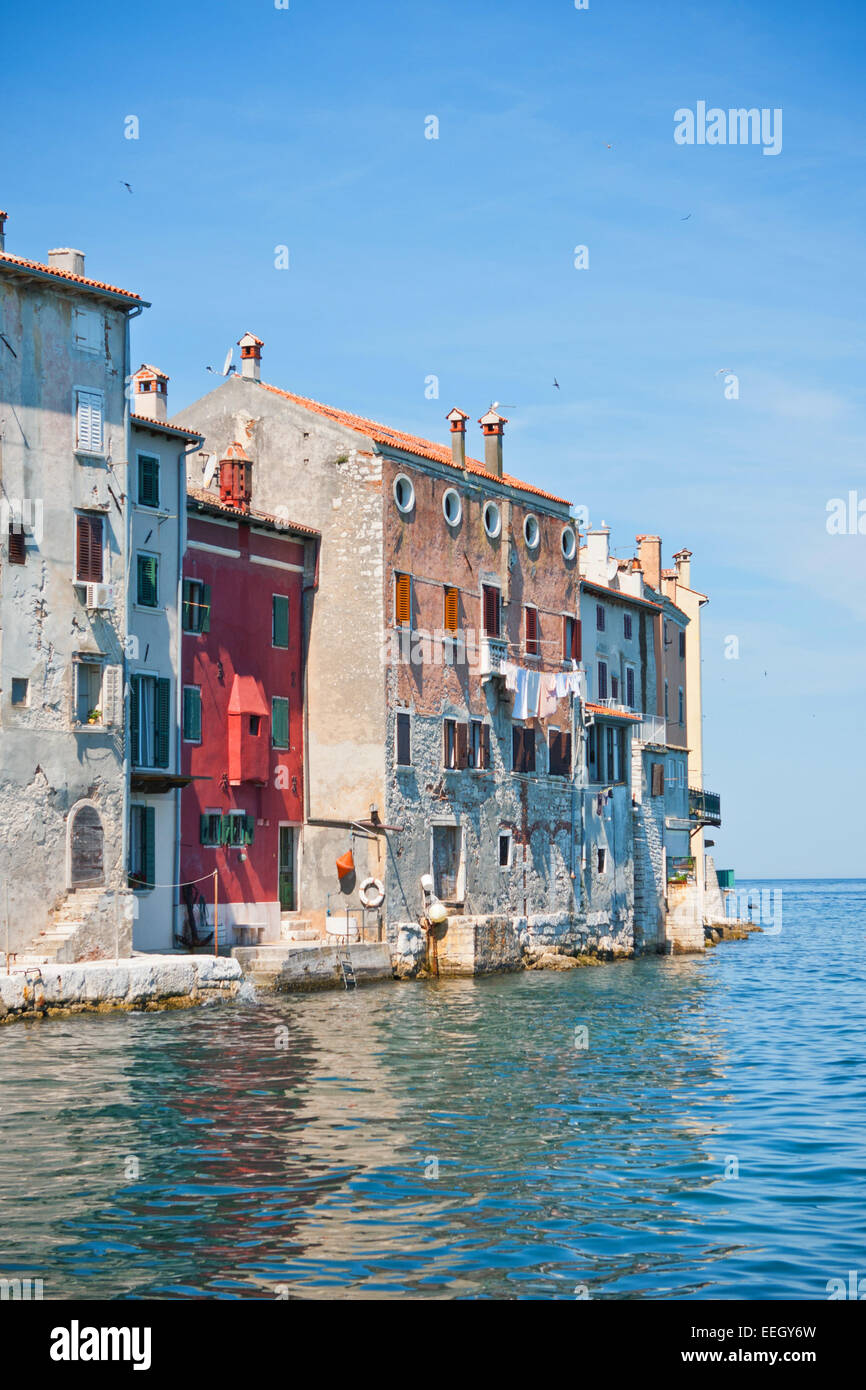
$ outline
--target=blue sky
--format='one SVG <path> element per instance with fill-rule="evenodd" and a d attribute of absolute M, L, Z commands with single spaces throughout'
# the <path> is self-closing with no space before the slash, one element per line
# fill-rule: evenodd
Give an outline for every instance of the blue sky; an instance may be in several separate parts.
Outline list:
<path fill-rule="evenodd" d="M 75 6 L 21 7 L 4 15 L 5 68 L 0 203 L 9 213 L 7 249 L 41 259 L 54 244 L 83 247 L 89 273 L 136 290 L 154 304 L 135 325 L 134 354 L 169 371 L 171 411 L 213 388 L 207 372 L 247 328 L 265 339 L 264 379 L 444 441 L 446 412 L 456 403 L 476 420 L 493 398 L 507 406 L 506 469 L 585 505 L 625 555 L 638 531 L 661 533 L 666 559 L 685 544 L 694 552 L 693 581 L 712 598 L 704 613 L 705 784 L 721 793 L 725 826 L 715 834 L 717 862 L 745 876 L 864 876 L 866 535 L 828 535 L 826 502 L 855 490 L 866 500 L 864 362 L 863 5 L 852 0 L 707 3 L 595 0 L 578 12 L 572 0 L 444 0 L 291 1 L 287 11 L 268 0 L 118 7 L 81 1 Z M 783 151 L 775 158 L 752 146 L 677 146 L 673 112 L 701 101 L 720 107 L 783 108 Z M 738 374 L 740 399 L 726 401 L 721 367 Z M 290 270 L 274 269 L 275 246 L 289 246 Z M 574 270 L 574 246 L 589 247 L 589 270 Z M 124 117 L 139 117 L 140 139 L 124 140 Z M 426 116 L 439 118 L 439 140 L 424 139 Z M 427 375 L 439 376 L 439 399 L 424 398 Z M 739 660 L 724 659 L 728 635 L 739 637 Z"/>

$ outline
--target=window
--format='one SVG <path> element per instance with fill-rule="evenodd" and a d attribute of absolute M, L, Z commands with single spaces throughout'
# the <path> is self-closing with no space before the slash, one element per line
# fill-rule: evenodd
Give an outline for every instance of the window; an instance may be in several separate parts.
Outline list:
<path fill-rule="evenodd" d="M 408 712 L 398 711 L 396 718 L 396 731 L 397 753 L 396 758 L 398 766 L 411 766 L 411 731 L 410 716 Z"/>
<path fill-rule="evenodd" d="M 669 625 L 668 620 L 664 620 L 663 625 L 663 636 L 664 646 L 666 647 L 670 644 L 669 631 Z"/>
<path fill-rule="evenodd" d="M 259 737 L 261 732 L 261 715 L 251 714 L 249 717 L 249 733 L 251 737 Z"/>
<path fill-rule="evenodd" d="M 139 553 L 137 557 L 137 603 L 141 606 L 155 608 L 159 606 L 158 564 L 158 556 L 150 554 L 143 554 Z"/>
<path fill-rule="evenodd" d="M 540 538 L 540 527 L 537 519 L 534 515 L 530 514 L 526 516 L 524 523 L 524 536 L 527 547 L 532 550 L 536 549 L 539 544 Z"/>
<path fill-rule="evenodd" d="M 466 768 L 468 764 L 468 740 L 469 731 L 467 723 L 446 719 L 443 725 L 443 764 L 445 768 L 453 770 Z"/>
<path fill-rule="evenodd" d="M 401 474 L 395 479 L 393 489 L 395 502 L 399 511 L 404 514 L 408 514 L 413 509 L 415 501 L 415 493 L 414 486 L 408 476 Z"/>
<path fill-rule="evenodd" d="M 103 579 L 103 533 L 104 519 L 101 514 L 91 513 L 79 513 L 76 517 L 76 581 L 81 582 L 92 582 L 101 583 Z"/>
<path fill-rule="evenodd" d="M 141 890 L 152 888 L 155 884 L 155 808 L 143 805 L 131 805 L 130 810 L 130 827 L 128 883 L 131 888 Z"/>
<path fill-rule="evenodd" d="M 608 698 L 608 670 L 606 662 L 600 661 L 598 664 L 598 699 L 601 700 Z"/>
<path fill-rule="evenodd" d="M 596 723 L 589 729 L 589 747 L 588 751 L 589 773 L 589 781 L 597 783 L 614 783 L 623 781 L 625 777 L 625 735 L 623 730 L 607 723 Z"/>
<path fill-rule="evenodd" d="M 685 712 L 684 707 L 684 691 L 682 687 L 678 687 L 678 721 L 680 725 L 685 724 L 684 716 Z"/>
<path fill-rule="evenodd" d="M 483 522 L 486 533 L 490 539 L 494 539 L 498 537 L 501 529 L 501 515 L 498 506 L 493 502 L 487 502 L 484 507 L 483 512 Z"/>
<path fill-rule="evenodd" d="M 215 847 L 221 844 L 221 836 L 222 814 L 218 811 L 205 811 L 200 818 L 200 841 L 203 846 Z"/>
<path fill-rule="evenodd" d="M 549 729 L 549 769 L 550 775 L 567 777 L 571 775 L 572 751 L 572 737 L 570 731 L 562 731 L 555 729 Z"/>
<path fill-rule="evenodd" d="M 620 680 L 618 675 L 612 674 L 610 678 L 611 698 L 615 701 L 619 701 L 619 688 Z"/>
<path fill-rule="evenodd" d="M 447 632 L 457 633 L 459 626 L 459 592 L 457 588 L 452 586 L 444 586 L 444 627 Z"/>
<path fill-rule="evenodd" d="M 462 516 L 462 502 L 459 493 L 451 487 L 443 494 L 443 512 L 447 523 L 452 526 L 458 525 Z"/>
<path fill-rule="evenodd" d="M 11 682 L 11 705 L 20 707 L 27 706 L 29 701 L 29 680 L 25 678 L 13 678 Z"/>
<path fill-rule="evenodd" d="M 76 449 L 80 452 L 101 455 L 103 451 L 103 397 L 101 392 L 83 391 L 76 392 Z"/>
<path fill-rule="evenodd" d="M 240 847 L 252 844 L 254 840 L 254 818 L 246 812 L 234 810 L 221 817 L 221 844 L 230 847 Z"/>
<path fill-rule="evenodd" d="M 477 770 L 489 770 L 490 764 L 490 726 L 480 720 L 471 720 L 469 728 L 469 739 L 468 766 Z"/>
<path fill-rule="evenodd" d="M 73 340 L 76 347 L 81 350 L 91 352 L 98 351 L 104 341 L 104 332 L 102 315 L 98 311 L 86 309 L 75 309 L 73 317 Z"/>
<path fill-rule="evenodd" d="M 603 875 L 606 873 L 606 868 L 607 852 L 605 848 L 597 848 L 597 870 L 598 874 Z"/>
<path fill-rule="evenodd" d="M 626 684 L 626 705 L 631 709 L 635 709 L 635 670 L 631 667 L 627 667 L 625 672 Z"/>
<path fill-rule="evenodd" d="M 483 622 L 484 632 L 486 636 L 498 638 L 500 634 L 500 590 L 497 586 L 482 585 L 483 607 Z"/>
<path fill-rule="evenodd" d="M 540 649 L 538 618 L 537 608 L 527 606 L 524 611 L 525 615 L 525 651 L 527 656 L 538 656 Z"/>
<path fill-rule="evenodd" d="M 597 631 L 605 631 L 605 622 L 606 620 L 604 607 L 600 604 L 596 604 L 596 627 Z"/>
<path fill-rule="evenodd" d="M 561 547 L 563 556 L 566 561 L 572 561 L 576 555 L 577 545 L 576 537 L 574 531 L 569 527 L 565 527 L 561 536 Z"/>
<path fill-rule="evenodd" d="M 185 579 L 183 583 L 182 624 L 185 631 L 198 633 L 209 631 L 211 603 L 210 586 L 198 579 Z"/>
<path fill-rule="evenodd" d="M 412 591 L 411 577 L 407 574 L 397 573 L 395 577 L 395 621 L 397 625 L 407 626 L 411 625 Z"/>
<path fill-rule="evenodd" d="M 633 634 L 632 619 L 632 615 L 629 613 L 624 613 L 623 617 L 624 637 L 626 640 L 630 640 Z"/>
<path fill-rule="evenodd" d="M 26 561 L 26 537 L 22 526 L 16 525 L 15 521 L 10 521 L 8 533 L 8 560 L 10 564 L 24 565 Z"/>
<path fill-rule="evenodd" d="M 664 795 L 665 787 L 665 771 L 664 764 L 660 762 L 655 762 L 651 764 L 651 795 L 654 797 Z"/>
<path fill-rule="evenodd" d="M 289 601 L 288 596 L 274 594 L 272 598 L 272 646 L 276 648 L 287 649 L 289 645 Z"/>
<path fill-rule="evenodd" d="M 664 680 L 664 713 L 666 720 L 669 716 L 669 684 L 668 680 Z"/>
<path fill-rule="evenodd" d="M 462 834 L 459 826 L 443 825 L 433 825 L 432 830 L 432 863 L 435 893 L 443 902 L 456 902 L 462 894 Z"/>
<path fill-rule="evenodd" d="M 102 665 L 97 663 L 81 661 L 74 663 L 75 685 L 75 718 L 80 725 L 104 723 L 101 705 L 102 677 Z"/>
<path fill-rule="evenodd" d="M 563 620 L 563 661 L 579 661 L 581 657 L 581 621 L 575 617 L 566 615 Z"/>
<path fill-rule="evenodd" d="M 199 744 L 202 740 L 201 693 L 200 686 L 185 686 L 183 690 L 182 736 L 184 741 Z"/>
<path fill-rule="evenodd" d="M 684 660 L 686 653 L 686 635 L 684 630 L 680 630 L 679 635 L 679 657 Z"/>
<path fill-rule="evenodd" d="M 289 699 L 284 697 L 273 697 L 272 702 L 272 746 L 281 749 L 289 749 L 290 745 L 289 734 Z"/>
<path fill-rule="evenodd" d="M 536 768 L 535 755 L 535 737 L 533 728 L 514 725 L 512 732 L 513 736 L 512 743 L 512 765 L 514 773 L 534 773 Z"/>
<path fill-rule="evenodd" d="M 171 723 L 171 683 L 169 679 L 143 675 L 133 675 L 130 680 L 130 734 L 133 765 L 141 767 L 168 767 Z"/>
<path fill-rule="evenodd" d="M 159 480 L 160 462 L 159 457 L 141 454 L 138 458 L 138 505 L 155 508 L 159 506 Z"/>
<path fill-rule="evenodd" d="M 513 841 L 512 832 L 509 830 L 499 832 L 499 865 L 501 869 L 509 869 L 512 865 Z"/>

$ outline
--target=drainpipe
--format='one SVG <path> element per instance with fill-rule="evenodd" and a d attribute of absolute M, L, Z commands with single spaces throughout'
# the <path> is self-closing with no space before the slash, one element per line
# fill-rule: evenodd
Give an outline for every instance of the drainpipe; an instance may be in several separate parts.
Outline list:
<path fill-rule="evenodd" d="M 175 769 L 178 774 L 182 773 L 181 759 L 182 711 L 182 665 L 183 565 L 187 541 L 187 460 L 190 454 L 201 449 L 205 441 L 204 437 L 198 436 L 194 442 L 184 447 L 178 472 L 178 548 L 176 614 L 176 734 Z M 181 856 L 181 801 L 183 788 L 175 788 L 174 884 L 180 886 Z M 179 900 L 175 901 L 172 893 L 172 946 L 178 933 Z"/>
<path fill-rule="evenodd" d="M 122 795 L 121 864 L 121 882 L 125 883 L 128 870 L 129 844 L 130 786 L 130 704 L 127 641 L 129 630 L 129 588 L 131 537 L 130 470 L 131 446 L 131 416 L 129 386 L 131 374 L 131 320 L 138 317 L 147 305 L 141 304 L 129 307 L 126 315 L 124 339 L 124 416 L 125 470 L 122 569 L 123 574 L 122 651 L 123 729 Z"/>

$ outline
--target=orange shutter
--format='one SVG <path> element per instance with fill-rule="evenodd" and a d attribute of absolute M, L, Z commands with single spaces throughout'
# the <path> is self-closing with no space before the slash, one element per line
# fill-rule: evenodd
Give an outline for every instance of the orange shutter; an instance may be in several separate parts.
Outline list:
<path fill-rule="evenodd" d="M 411 579 L 409 575 L 397 573 L 395 589 L 395 620 L 398 625 L 411 625 Z"/>
<path fill-rule="evenodd" d="M 444 593 L 444 626 L 446 631 L 457 632 L 459 623 L 459 599 L 457 587 L 446 587 Z"/>

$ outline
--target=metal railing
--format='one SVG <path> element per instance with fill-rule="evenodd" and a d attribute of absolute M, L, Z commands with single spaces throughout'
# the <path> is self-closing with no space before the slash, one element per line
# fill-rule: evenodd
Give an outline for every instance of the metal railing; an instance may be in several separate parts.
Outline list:
<path fill-rule="evenodd" d="M 634 736 L 639 742 L 663 745 L 667 743 L 666 730 L 666 720 L 659 716 L 644 716 L 640 724 L 636 726 Z"/>
<path fill-rule="evenodd" d="M 720 795 L 698 789 L 689 788 L 689 816 L 691 820 L 711 825 L 721 826 Z"/>

